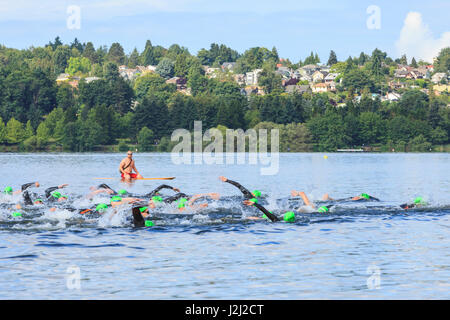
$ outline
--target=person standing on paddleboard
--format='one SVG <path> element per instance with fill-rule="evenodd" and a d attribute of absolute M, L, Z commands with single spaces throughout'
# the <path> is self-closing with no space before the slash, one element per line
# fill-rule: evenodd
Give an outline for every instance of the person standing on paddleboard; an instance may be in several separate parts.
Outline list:
<path fill-rule="evenodd" d="M 131 182 L 131 179 L 139 179 L 143 178 L 139 173 L 135 166 L 135 162 L 132 158 L 133 154 L 132 151 L 128 151 L 127 156 L 127 158 L 124 158 L 121 162 L 119 166 L 119 170 L 121 174 L 122 179 L 123 179 L 128 182 Z M 134 169 L 135 173 L 131 173 Z"/>

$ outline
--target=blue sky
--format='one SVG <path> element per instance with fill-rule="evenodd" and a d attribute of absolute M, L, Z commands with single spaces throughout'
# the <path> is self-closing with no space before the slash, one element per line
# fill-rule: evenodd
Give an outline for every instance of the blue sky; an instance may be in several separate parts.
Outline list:
<path fill-rule="evenodd" d="M 120 42 L 127 53 L 135 47 L 142 52 L 146 40 L 150 39 L 154 45 L 159 44 L 167 47 L 174 43 L 187 47 L 194 54 L 203 47 L 208 48 L 211 42 L 223 43 L 241 52 L 255 46 L 276 47 L 280 55 L 295 62 L 306 57 L 312 51 L 316 51 L 325 63 L 331 50 L 335 50 L 340 60 L 344 60 L 350 55 L 358 57 L 361 51 L 369 53 L 378 47 L 394 58 L 406 53 L 409 58 L 413 56 L 430 60 L 442 46 L 450 46 L 450 30 L 448 15 L 450 11 L 450 0 L 423 0 L 395 1 L 378 0 L 342 1 L 320 0 L 311 1 L 295 0 L 274 1 L 264 0 L 127 0 L 94 1 L 80 0 L 49 0 L 42 2 L 26 0 L 0 1 L 0 43 L 9 47 L 22 48 L 44 45 L 59 35 L 65 43 L 70 42 L 76 37 L 82 42 L 92 41 L 97 46 Z M 69 16 L 67 9 L 72 4 L 81 8 L 81 29 L 68 29 L 66 22 Z M 381 29 L 368 29 L 366 23 L 369 17 L 366 11 L 370 5 L 379 6 L 381 15 Z"/>

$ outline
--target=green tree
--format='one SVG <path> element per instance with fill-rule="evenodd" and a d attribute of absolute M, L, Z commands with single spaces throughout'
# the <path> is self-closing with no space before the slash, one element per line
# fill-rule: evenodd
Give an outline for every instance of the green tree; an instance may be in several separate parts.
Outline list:
<path fill-rule="evenodd" d="M 162 77 L 168 79 L 174 76 L 174 62 L 171 60 L 167 58 L 163 58 L 159 63 L 157 66 L 155 71 Z"/>
<path fill-rule="evenodd" d="M 151 151 L 151 148 L 153 144 L 153 139 L 154 135 L 152 130 L 148 129 L 147 127 L 143 127 L 139 132 L 137 137 L 138 143 L 138 148 L 142 151 Z"/>
<path fill-rule="evenodd" d="M 128 67 L 131 68 L 135 68 L 138 64 L 139 66 L 139 57 L 140 57 L 139 53 L 135 47 L 134 49 L 130 55 L 128 61 Z"/>
<path fill-rule="evenodd" d="M 108 60 L 115 63 L 115 64 L 122 65 L 125 63 L 125 54 L 122 46 L 118 43 L 113 43 L 110 48 L 107 56 Z"/>
<path fill-rule="evenodd" d="M 145 66 L 150 65 L 156 65 L 157 63 L 157 61 L 154 53 L 154 49 L 150 40 L 147 40 L 144 51 L 143 52 L 140 58 L 141 62 L 141 64 Z"/>
<path fill-rule="evenodd" d="M 26 124 L 25 131 L 25 133 L 24 138 L 26 139 L 33 136 L 34 134 L 34 130 L 33 128 L 30 120 L 28 120 Z"/>
<path fill-rule="evenodd" d="M 37 145 L 38 148 L 42 148 L 46 146 L 48 144 L 50 137 L 50 131 L 46 125 L 45 122 L 41 122 L 38 127 L 36 131 Z"/>
<path fill-rule="evenodd" d="M 91 70 L 91 65 L 89 59 L 85 57 L 71 57 L 68 62 L 68 66 L 65 70 L 65 72 L 71 75 L 80 74 L 86 74 L 90 72 Z"/>
<path fill-rule="evenodd" d="M 15 119 L 16 118 L 11 118 L 8 122 L 6 126 L 6 141 L 11 144 L 15 144 L 19 143 L 23 141 L 25 136 L 25 132 L 23 126 L 23 124 Z"/>
<path fill-rule="evenodd" d="M 333 50 L 331 50 L 329 58 L 327 64 L 329 66 L 331 66 L 337 63 L 338 62 L 336 54 Z"/>
<path fill-rule="evenodd" d="M 363 144 L 368 145 L 381 142 L 384 140 L 384 136 L 385 128 L 383 120 L 380 115 L 373 112 L 362 112 L 359 118 L 360 124 L 359 128 L 360 130 L 360 138 Z"/>
<path fill-rule="evenodd" d="M 82 56 L 89 59 L 92 65 L 93 64 L 98 63 L 97 55 L 94 47 L 92 43 L 93 42 L 88 42 L 84 48 Z"/>
<path fill-rule="evenodd" d="M 53 54 L 52 60 L 54 68 L 54 71 L 56 74 L 63 73 L 67 67 L 68 63 L 68 61 L 70 58 L 71 53 L 71 49 L 68 46 L 64 45 L 59 45 L 55 50 Z"/>
<path fill-rule="evenodd" d="M 6 128 L 2 118 L 1 117 L 0 115 L 0 143 L 4 143 L 6 140 Z"/>
<path fill-rule="evenodd" d="M 434 65 L 435 67 L 435 72 L 450 72 L 450 47 L 447 47 L 442 49 L 436 59 L 436 61 Z"/>
<path fill-rule="evenodd" d="M 59 84 L 56 95 L 56 100 L 57 106 L 62 108 L 65 110 L 72 106 L 74 106 L 76 101 L 73 90 L 72 86 L 71 86 L 67 83 L 62 83 L 60 86 Z"/>

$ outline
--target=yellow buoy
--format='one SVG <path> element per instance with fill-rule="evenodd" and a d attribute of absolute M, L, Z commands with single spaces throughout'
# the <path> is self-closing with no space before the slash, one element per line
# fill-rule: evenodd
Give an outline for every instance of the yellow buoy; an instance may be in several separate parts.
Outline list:
<path fill-rule="evenodd" d="M 328 156 L 326 155 L 324 155 L 324 159 L 328 159 Z"/>

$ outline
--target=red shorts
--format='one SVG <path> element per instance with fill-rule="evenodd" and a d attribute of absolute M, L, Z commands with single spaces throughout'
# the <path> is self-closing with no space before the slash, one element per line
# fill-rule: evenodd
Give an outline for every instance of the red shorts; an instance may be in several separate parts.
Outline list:
<path fill-rule="evenodd" d="M 136 179 L 137 178 L 137 174 L 135 173 L 131 173 L 129 174 L 132 179 Z M 121 177 L 124 178 L 124 174 L 122 172 Z"/>

